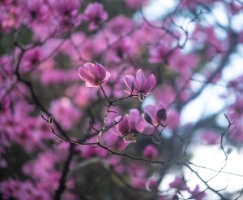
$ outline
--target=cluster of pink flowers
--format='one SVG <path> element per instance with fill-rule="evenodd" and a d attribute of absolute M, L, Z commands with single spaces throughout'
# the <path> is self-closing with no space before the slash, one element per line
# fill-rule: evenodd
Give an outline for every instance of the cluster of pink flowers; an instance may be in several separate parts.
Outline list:
<path fill-rule="evenodd" d="M 209 188 L 204 191 L 197 183 L 191 188 L 187 183 L 184 171 L 185 167 L 195 174 L 190 168 L 190 156 L 186 157 L 189 165 L 182 164 L 173 182 L 167 184 L 169 190 L 164 195 L 159 191 L 160 185 L 170 168 L 161 168 L 163 164 L 176 165 L 178 154 L 185 146 L 188 137 L 193 138 L 192 142 L 202 143 L 206 146 L 219 146 L 222 140 L 240 149 L 243 142 L 243 70 L 239 71 L 239 76 L 223 84 L 225 75 L 224 68 L 238 52 L 243 42 L 243 27 L 234 27 L 235 19 L 243 13 L 243 6 L 240 1 L 198 0 L 186 0 L 178 2 L 175 12 L 169 11 L 157 21 L 147 19 L 146 6 L 150 4 L 150 0 L 98 1 L 68 0 L 0 0 L 0 172 L 0 199 L 34 200 L 65 199 L 73 200 L 82 199 L 110 199 L 114 198 L 125 199 L 134 198 L 124 187 L 137 188 L 134 192 L 146 190 L 144 198 L 151 199 L 166 200 L 176 198 L 184 192 L 196 200 L 203 200 Z M 182 124 L 186 106 L 190 107 L 190 102 L 199 97 L 207 86 L 217 83 L 219 87 L 228 88 L 220 95 L 228 107 L 225 112 L 230 127 L 222 135 L 222 125 L 218 119 L 223 113 L 219 112 L 193 123 Z M 215 18 L 215 27 L 210 23 L 204 23 L 201 17 L 205 9 L 215 9 L 219 6 L 225 11 L 231 23 L 218 25 Z M 185 20 L 181 25 L 181 14 L 185 15 Z M 187 143 L 190 154 L 196 155 Z M 213 123 L 206 123 L 211 116 Z M 113 186 L 106 190 L 107 185 Z M 186 16 L 195 16 L 193 19 Z"/>
<path fill-rule="evenodd" d="M 124 91 L 128 94 L 131 94 L 138 95 L 140 101 L 143 101 L 145 96 L 147 96 L 154 87 L 156 83 L 155 75 L 151 74 L 146 80 L 143 70 L 139 69 L 136 74 L 136 77 L 135 77 L 131 75 L 126 75 L 124 79 L 124 81 L 126 85 L 130 90 L 131 91 Z M 111 75 L 102 65 L 98 63 L 94 64 L 90 63 L 86 63 L 83 67 L 79 67 L 79 75 L 82 80 L 84 80 L 87 87 L 95 87 L 103 85 L 107 82 Z"/>

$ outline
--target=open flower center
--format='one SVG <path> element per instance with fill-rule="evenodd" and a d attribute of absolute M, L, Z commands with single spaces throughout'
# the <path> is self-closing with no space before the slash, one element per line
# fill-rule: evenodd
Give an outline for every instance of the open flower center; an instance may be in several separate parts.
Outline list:
<path fill-rule="evenodd" d="M 145 97 L 144 93 L 138 93 L 138 99 L 142 102 L 143 102 Z"/>
<path fill-rule="evenodd" d="M 131 142 L 136 143 L 136 140 L 138 136 L 138 132 L 134 131 L 126 133 L 122 134 L 124 135 L 124 140 L 127 142 Z"/>

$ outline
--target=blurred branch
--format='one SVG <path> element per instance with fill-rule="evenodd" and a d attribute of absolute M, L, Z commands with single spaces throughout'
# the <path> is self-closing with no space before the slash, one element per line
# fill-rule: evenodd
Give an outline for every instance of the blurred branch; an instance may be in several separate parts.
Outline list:
<path fill-rule="evenodd" d="M 61 196 L 65 190 L 66 178 L 68 174 L 69 170 L 69 168 L 72 158 L 74 154 L 74 149 L 75 145 L 74 144 L 70 144 L 69 149 L 69 153 L 67 159 L 64 164 L 64 167 L 63 168 L 61 177 L 59 181 L 59 185 L 58 188 L 55 193 L 54 200 L 60 200 L 61 198 Z"/>

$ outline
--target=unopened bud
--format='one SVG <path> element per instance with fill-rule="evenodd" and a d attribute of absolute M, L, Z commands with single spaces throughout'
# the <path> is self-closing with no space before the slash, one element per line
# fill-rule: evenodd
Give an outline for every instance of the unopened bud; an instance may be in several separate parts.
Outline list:
<path fill-rule="evenodd" d="M 167 118 L 166 110 L 163 108 L 161 109 L 157 112 L 157 117 L 162 120 L 165 121 Z"/>
<path fill-rule="evenodd" d="M 144 113 L 144 119 L 150 124 L 152 124 L 152 120 L 150 116 L 146 113 Z"/>

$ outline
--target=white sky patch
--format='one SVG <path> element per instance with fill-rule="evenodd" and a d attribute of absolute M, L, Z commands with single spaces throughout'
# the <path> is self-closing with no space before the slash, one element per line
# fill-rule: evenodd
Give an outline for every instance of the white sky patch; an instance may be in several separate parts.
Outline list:
<path fill-rule="evenodd" d="M 225 26 L 225 27 L 229 25 L 227 13 L 226 9 L 224 5 L 224 4 L 217 2 L 217 4 L 216 2 L 212 11 L 212 13 L 216 19 L 219 24 Z"/>
<path fill-rule="evenodd" d="M 183 125 L 189 123 L 194 123 L 202 118 L 220 111 L 223 111 L 224 108 L 231 104 L 233 99 L 229 96 L 226 98 L 221 98 L 220 95 L 228 93 L 228 89 L 225 87 L 228 81 L 233 80 L 243 74 L 243 45 L 239 45 L 237 52 L 230 57 L 230 61 L 227 67 L 223 70 L 221 79 L 218 81 L 219 85 L 215 84 L 209 84 L 204 90 L 199 97 L 194 100 L 187 105 L 183 110 L 181 116 L 181 122 Z M 193 91 L 197 91 L 204 83 L 202 83 L 196 81 L 192 81 L 192 87 Z M 200 81 L 205 81 L 204 77 L 198 74 L 197 74 L 192 77 Z"/>
<path fill-rule="evenodd" d="M 243 30 L 243 19 L 242 21 L 243 17 L 243 12 L 242 12 L 237 15 L 232 17 L 232 22 L 231 20 L 233 30 L 237 31 L 238 32 L 242 30 Z"/>
<path fill-rule="evenodd" d="M 196 144 L 191 144 L 187 152 L 191 151 L 196 152 L 190 161 L 195 164 L 202 167 L 206 167 L 210 169 L 205 169 L 191 165 L 192 169 L 198 172 L 198 173 L 206 182 L 212 178 L 212 180 L 208 182 L 209 186 L 217 190 L 224 189 L 225 187 L 225 191 L 232 193 L 238 191 L 239 191 L 243 188 L 243 184 L 242 180 L 243 174 L 242 170 L 243 168 L 243 159 L 240 159 L 240 157 L 243 153 L 243 148 L 238 152 L 235 148 L 228 156 L 228 160 L 226 163 L 224 153 L 220 149 L 219 145 L 208 146 Z M 184 174 L 187 186 L 192 190 L 195 189 L 195 185 L 199 185 L 201 191 L 206 189 L 206 185 L 193 173 L 188 169 L 184 167 Z M 176 175 L 180 176 L 180 174 L 173 174 L 173 172 L 169 172 L 165 177 L 158 188 L 162 191 L 170 190 L 169 184 L 174 181 Z M 208 196 L 204 199 L 219 199 L 219 197 L 215 194 L 209 190 L 207 190 Z M 185 198 L 192 196 L 190 195 L 186 195 Z M 222 173 L 217 173 L 222 169 Z"/>
<path fill-rule="evenodd" d="M 144 101 L 141 105 L 141 106 L 144 111 L 144 107 L 147 105 L 155 105 L 155 99 L 152 95 L 148 95 L 150 96 L 145 97 Z"/>
<path fill-rule="evenodd" d="M 242 58 L 243 52 L 243 45 L 242 45 L 240 46 L 239 47 L 237 53 L 235 53 L 231 56 L 229 64 L 224 70 L 222 74 L 222 79 L 227 81 L 232 80 L 235 78 L 240 77 L 238 76 L 243 75 L 243 56 Z"/>
<path fill-rule="evenodd" d="M 226 105 L 225 99 L 219 98 L 219 94 L 220 95 L 224 93 L 226 89 L 224 87 L 217 85 L 209 84 L 203 91 L 199 96 L 199 97 L 189 103 L 183 110 L 181 116 L 181 124 L 184 125 L 188 123 L 194 123 L 198 121 L 198 120 L 207 116 L 218 112 L 222 110 Z"/>
<path fill-rule="evenodd" d="M 149 5 L 144 8 L 143 11 L 144 14 L 148 20 L 156 20 L 160 18 L 162 16 L 166 14 L 174 9 L 176 5 L 176 2 L 173 0 L 168 1 L 162 0 L 150 0 L 150 1 Z"/>
<path fill-rule="evenodd" d="M 197 145 L 192 145 L 190 149 L 194 152 L 197 152 L 191 160 L 191 162 L 200 166 L 204 166 L 211 169 L 216 170 L 216 172 L 207 169 L 197 168 L 199 167 L 193 167 L 199 174 L 204 180 L 208 180 L 217 175 L 216 177 L 209 181 L 209 185 L 215 189 L 222 189 L 228 186 L 225 191 L 234 192 L 242 189 L 243 185 L 242 179 L 243 175 L 242 168 L 243 170 L 243 159 L 239 159 L 243 152 L 242 148 L 239 152 L 235 149 L 228 155 L 228 159 L 226 163 L 226 166 L 222 169 L 225 163 L 225 156 L 219 145 L 209 146 L 200 145 L 196 144 Z M 185 170 L 185 174 L 186 180 L 192 180 L 187 184 L 190 186 L 195 186 L 196 183 L 199 183 L 201 189 L 203 189 L 207 186 L 203 183 L 194 175 L 189 170 Z M 220 169 L 227 173 L 222 173 L 218 174 L 217 173 Z M 239 176 L 231 174 L 226 174 L 231 173 L 238 174 Z M 227 151 L 227 147 L 225 145 L 226 149 Z"/>

